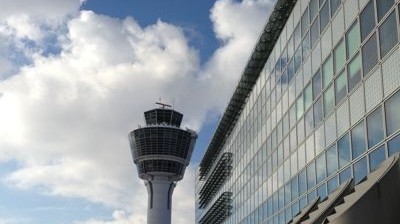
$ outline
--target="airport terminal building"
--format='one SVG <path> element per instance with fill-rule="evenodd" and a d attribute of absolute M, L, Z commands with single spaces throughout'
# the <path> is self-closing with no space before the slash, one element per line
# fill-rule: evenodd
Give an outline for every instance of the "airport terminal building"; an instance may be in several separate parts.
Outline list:
<path fill-rule="evenodd" d="M 244 70 L 237 86 L 219 123 L 198 170 L 196 188 L 196 223 L 205 224 L 255 224 L 262 223 L 275 224 L 298 223 L 400 223 L 400 175 L 397 154 L 400 150 L 400 61 L 399 35 L 400 31 L 399 0 L 277 0 L 275 5 Z"/>

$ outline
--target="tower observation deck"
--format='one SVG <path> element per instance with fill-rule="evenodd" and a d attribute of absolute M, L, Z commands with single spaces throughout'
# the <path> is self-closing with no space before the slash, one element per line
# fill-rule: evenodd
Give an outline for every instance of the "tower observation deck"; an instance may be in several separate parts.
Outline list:
<path fill-rule="evenodd" d="M 188 129 L 185 130 L 180 128 L 183 115 L 175 110 L 167 108 L 169 105 L 157 103 L 162 107 L 144 112 L 146 123 L 146 127 L 140 127 L 132 131 L 129 136 L 134 163 L 136 164 L 138 172 L 140 178 L 144 180 L 148 193 L 148 203 L 147 224 L 171 224 L 171 214 L 172 194 L 177 181 L 183 178 L 186 167 L 189 163 L 197 137 L 197 133 Z"/>

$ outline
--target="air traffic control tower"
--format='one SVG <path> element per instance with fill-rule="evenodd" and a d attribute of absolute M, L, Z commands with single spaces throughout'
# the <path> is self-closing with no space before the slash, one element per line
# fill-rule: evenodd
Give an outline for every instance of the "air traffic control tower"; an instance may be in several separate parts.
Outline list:
<path fill-rule="evenodd" d="M 133 158 L 138 170 L 139 177 L 144 180 L 148 193 L 148 201 L 147 224 L 171 224 L 171 211 L 172 193 L 177 182 L 183 178 L 186 167 L 189 163 L 197 137 L 196 132 L 188 129 L 185 130 L 180 128 L 183 115 L 175 110 L 171 109 L 169 105 L 157 103 L 161 107 L 144 113 L 146 122 L 146 126 L 133 130 L 130 134 L 130 141 Z"/>

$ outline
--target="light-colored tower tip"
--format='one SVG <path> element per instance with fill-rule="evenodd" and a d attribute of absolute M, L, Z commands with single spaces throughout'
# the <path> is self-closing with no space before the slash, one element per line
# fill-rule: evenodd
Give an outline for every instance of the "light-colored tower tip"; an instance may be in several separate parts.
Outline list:
<path fill-rule="evenodd" d="M 189 163 L 197 137 L 197 133 L 193 131 L 180 129 L 180 124 L 184 115 L 172 109 L 169 109 L 170 105 L 164 104 L 157 102 L 160 108 L 144 112 L 146 122 L 146 126 L 134 130 L 129 134 L 133 159 L 138 171 L 139 177 L 144 180 L 148 193 L 148 205 L 147 224 L 171 224 L 171 216 L 172 194 L 177 181 L 183 178 L 185 170 Z"/>

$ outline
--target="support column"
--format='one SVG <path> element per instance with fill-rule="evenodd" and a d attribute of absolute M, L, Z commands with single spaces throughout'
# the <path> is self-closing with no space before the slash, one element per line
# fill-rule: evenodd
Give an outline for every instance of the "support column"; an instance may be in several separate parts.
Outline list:
<path fill-rule="evenodd" d="M 171 224 L 171 216 L 172 194 L 175 186 L 174 182 L 161 177 L 155 177 L 154 179 L 145 183 L 148 193 L 148 207 L 147 220 L 147 224 Z"/>

